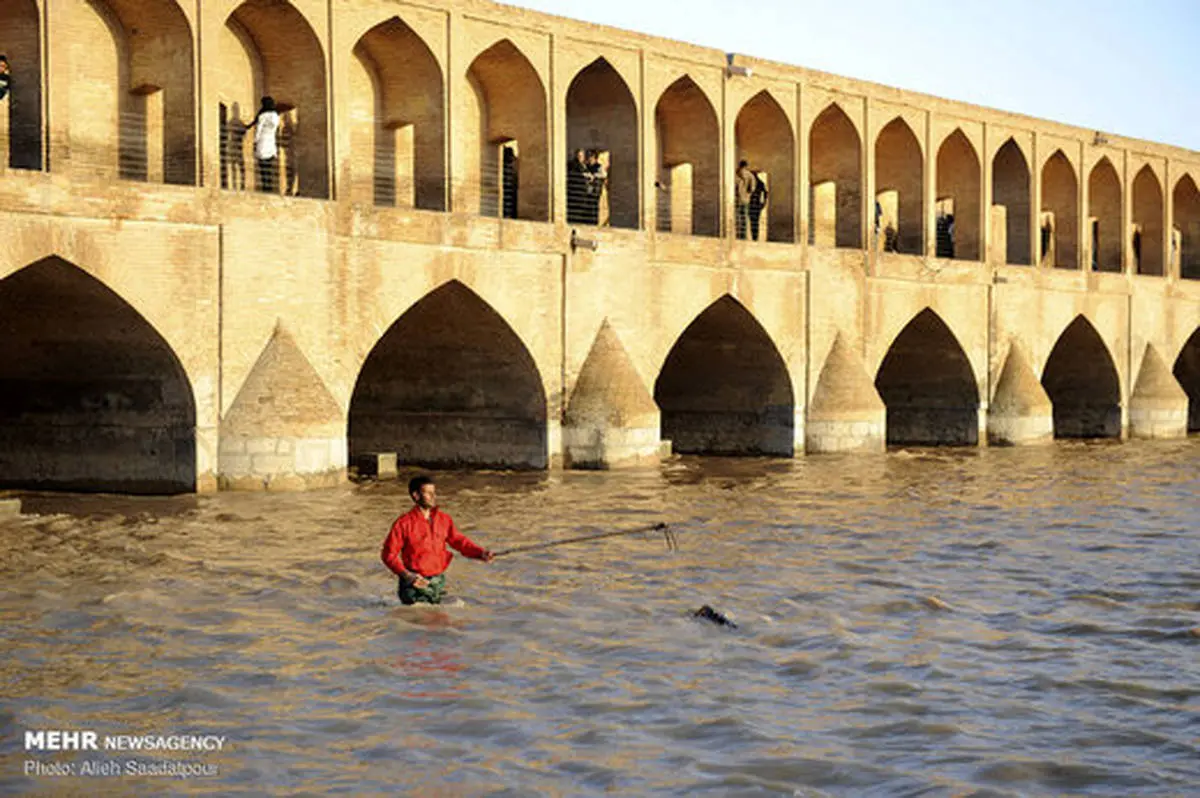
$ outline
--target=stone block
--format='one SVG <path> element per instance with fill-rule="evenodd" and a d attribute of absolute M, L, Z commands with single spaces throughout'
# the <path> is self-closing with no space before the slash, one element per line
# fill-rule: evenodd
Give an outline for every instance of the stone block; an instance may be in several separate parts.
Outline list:
<path fill-rule="evenodd" d="M 380 479 L 394 479 L 398 476 L 397 457 L 396 452 L 387 452 L 383 453 L 367 453 L 356 455 L 354 463 L 359 476 Z"/>

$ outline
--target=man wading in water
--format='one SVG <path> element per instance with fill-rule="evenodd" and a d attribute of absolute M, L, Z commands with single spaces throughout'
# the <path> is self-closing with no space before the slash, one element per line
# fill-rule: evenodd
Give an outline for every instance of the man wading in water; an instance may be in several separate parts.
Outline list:
<path fill-rule="evenodd" d="M 383 545 L 381 556 L 383 563 L 399 577 L 398 596 L 404 605 L 419 603 L 440 604 L 445 587 L 445 572 L 453 557 L 447 549 L 447 545 L 469 558 L 492 562 L 493 553 L 479 546 L 458 530 L 450 516 L 436 508 L 436 486 L 430 476 L 418 476 L 409 481 L 409 492 L 416 506 L 395 521 Z"/>

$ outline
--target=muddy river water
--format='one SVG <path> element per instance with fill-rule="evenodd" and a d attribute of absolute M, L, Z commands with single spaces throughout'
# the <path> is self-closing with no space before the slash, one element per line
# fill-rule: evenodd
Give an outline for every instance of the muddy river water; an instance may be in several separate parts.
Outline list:
<path fill-rule="evenodd" d="M 667 521 L 680 546 L 668 552 L 661 535 L 637 535 L 512 555 L 486 565 L 457 557 L 449 573 L 450 603 L 438 609 L 402 608 L 377 554 L 389 523 L 411 505 L 400 482 L 365 484 L 295 495 L 241 494 L 164 498 L 24 494 L 25 516 L 0 523 L 0 793 L 85 794 L 611 795 L 1195 795 L 1200 786 L 1200 441 L 1060 444 L 1038 449 L 922 450 L 787 460 L 685 458 L 631 473 L 439 473 L 441 504 L 476 541 L 496 549 Z M 105 750 L 108 738 L 199 738 L 224 738 L 219 750 Z M 28 750 L 27 731 L 95 731 L 100 750 Z M 689 616 L 708 603 L 738 623 L 723 629 Z"/>

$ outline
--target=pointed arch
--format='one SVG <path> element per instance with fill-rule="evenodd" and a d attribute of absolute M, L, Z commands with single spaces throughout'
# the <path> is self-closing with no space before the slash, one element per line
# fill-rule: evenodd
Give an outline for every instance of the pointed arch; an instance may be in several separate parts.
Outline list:
<path fill-rule="evenodd" d="M 374 26 L 354 46 L 350 72 L 351 94 L 351 194 L 357 199 L 380 206 L 414 207 L 431 210 L 445 210 L 445 143 L 444 80 L 440 65 L 425 41 L 397 15 Z"/>
<path fill-rule="evenodd" d="M 977 445 L 979 396 L 977 384 L 969 360 L 954 334 L 937 313 L 926 307 L 909 322 L 892 343 L 877 372 L 874 385 L 887 408 L 887 444 L 892 445 Z"/>
<path fill-rule="evenodd" d="M 659 169 L 658 181 L 665 187 L 659 190 L 658 213 L 658 230 L 713 237 L 720 235 L 720 171 L 719 130 L 717 114 L 707 95 L 688 75 L 682 75 L 664 91 L 656 104 L 655 115 Z"/>
<path fill-rule="evenodd" d="M 1030 233 L 1031 179 L 1028 163 L 1020 147 L 1012 137 L 999 149 L 992 162 L 993 178 L 992 204 L 1003 207 L 1006 220 L 1004 230 L 1006 243 L 1004 247 L 1006 264 L 1029 265 L 1031 256 Z"/>
<path fill-rule="evenodd" d="M 432 291 L 403 313 L 377 342 L 362 365 L 350 403 L 348 434 L 349 458 L 377 452 L 397 452 L 399 462 L 443 466 L 544 468 L 548 465 L 546 395 L 538 368 L 522 340 L 494 309 L 462 283 L 454 279 Z"/>
<path fill-rule="evenodd" d="M 7 56 L 12 69 L 22 75 L 13 85 L 8 99 L 9 127 L 8 151 L 0 153 L 4 163 L 13 168 L 38 170 L 42 168 L 42 123 L 41 14 L 36 0 L 10 0 L 0 4 L 0 47 Z"/>
<path fill-rule="evenodd" d="M 831 103 L 816 118 L 809 132 L 810 176 L 810 244 L 854 248 L 862 248 L 862 200 L 861 139 L 853 123 L 837 103 Z"/>
<path fill-rule="evenodd" d="M 1121 398 L 1119 377 L 1108 348 L 1094 326 L 1081 314 L 1071 322 L 1060 336 L 1052 350 L 1043 370 L 1041 381 L 1053 404 L 1055 438 L 1082 438 L 1119 437 L 1121 433 Z"/>
<path fill-rule="evenodd" d="M 1078 183 L 1073 167 L 1061 150 L 1057 150 L 1044 164 L 1042 172 L 1042 245 L 1039 249 L 1039 256 L 1049 265 L 1057 268 L 1078 269 L 1077 243 L 1078 239 Z"/>
<path fill-rule="evenodd" d="M 876 206 L 882 210 L 881 228 L 877 233 L 890 241 L 894 252 L 922 255 L 924 238 L 924 209 L 923 154 L 916 136 L 903 118 L 897 116 L 880 131 L 875 142 Z M 889 224 L 893 227 L 891 236 L 886 235 Z M 894 197 L 895 210 L 889 209 Z"/>
<path fill-rule="evenodd" d="M 608 178 L 606 186 L 609 222 L 613 227 L 636 229 L 640 226 L 640 152 L 637 105 L 632 93 L 623 78 L 605 58 L 599 57 L 578 72 L 572 80 L 566 95 L 567 141 L 567 158 L 571 159 L 575 150 L 597 150 L 608 154 Z M 568 223 L 588 223 L 586 194 L 578 186 L 568 185 Z M 597 213 L 595 223 L 603 223 L 602 213 Z"/>
<path fill-rule="evenodd" d="M 1173 194 L 1174 219 L 1172 233 L 1172 252 L 1177 263 L 1179 276 L 1184 279 L 1200 279 L 1200 192 L 1191 175 L 1186 174 L 1177 181 Z"/>
<path fill-rule="evenodd" d="M 737 160 L 747 160 L 751 169 L 763 179 L 768 189 L 765 238 L 771 241 L 794 242 L 794 185 L 795 141 L 791 124 L 785 112 L 769 91 L 763 90 L 746 102 L 738 113 L 735 125 Z"/>
<path fill-rule="evenodd" d="M 1165 274 L 1163 260 L 1163 195 L 1160 182 L 1152 167 L 1147 164 L 1138 172 L 1133 182 L 1132 194 L 1133 240 L 1133 254 L 1137 274 L 1161 276 Z"/>
<path fill-rule="evenodd" d="M 1122 221 L 1123 215 L 1123 192 L 1117 172 L 1108 158 L 1104 157 L 1090 170 L 1088 191 L 1091 261 L 1090 267 L 1093 271 L 1118 273 L 1122 271 L 1123 249 Z"/>
<path fill-rule="evenodd" d="M 1192 334 L 1182 348 L 1173 365 L 1172 372 L 1182 388 L 1187 393 L 1189 402 L 1188 425 L 1188 432 L 1200 432 L 1200 326 Z"/>
<path fill-rule="evenodd" d="M 476 56 L 465 73 L 465 86 L 456 94 L 463 130 L 455 132 L 462 167 L 460 208 L 486 216 L 549 221 L 548 129 L 546 91 L 537 71 L 522 51 L 507 37 L 496 42 Z"/>
<path fill-rule="evenodd" d="M 221 98 L 222 139 L 226 162 L 226 175 L 242 175 L 242 182 L 225 182 L 228 189 L 255 185 L 260 191 L 275 188 L 288 195 L 324 198 L 329 197 L 327 95 L 326 59 L 320 41 L 302 13 L 286 0 L 246 0 L 231 13 L 222 32 L 219 46 L 221 69 L 216 90 Z M 279 104 L 283 125 L 279 133 L 279 156 L 263 186 L 253 174 L 253 136 L 243 133 L 253 122 L 262 96 L 271 96 Z"/>
<path fill-rule="evenodd" d="M 938 151 L 936 165 L 936 197 L 938 205 L 937 256 L 966 260 L 981 260 L 980 243 L 981 164 L 974 147 L 961 129 L 956 128 L 942 143 Z"/>
<path fill-rule="evenodd" d="M 791 381 L 785 363 L 767 332 L 748 310 L 734 298 L 725 294 L 697 316 L 680 336 L 666 358 L 655 383 L 654 398 L 661 412 L 661 438 L 671 440 L 676 453 L 792 456 L 794 443 L 794 399 Z"/>
<path fill-rule="evenodd" d="M 178 493 L 196 490 L 196 412 L 192 389 L 185 371 L 170 345 L 139 312 L 103 283 L 62 258 L 52 257 L 35 262 L 0 281 L 0 331 L 6 344 L 0 348 L 0 487 L 133 493 Z"/>
<path fill-rule="evenodd" d="M 161 183 L 192 184 L 195 178 L 193 35 L 187 18 L 175 0 L 89 0 L 66 6 L 71 31 L 67 106 L 69 146 L 72 170 L 106 179 L 119 178 Z M 39 71 L 39 66 L 30 64 L 16 81 Z"/>

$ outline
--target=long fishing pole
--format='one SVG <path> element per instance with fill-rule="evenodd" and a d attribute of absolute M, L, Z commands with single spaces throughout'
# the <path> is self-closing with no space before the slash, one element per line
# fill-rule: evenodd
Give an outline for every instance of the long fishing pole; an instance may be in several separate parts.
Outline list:
<path fill-rule="evenodd" d="M 633 529 L 613 531 L 515 547 L 492 553 L 495 558 L 513 554 L 546 549 L 563 545 L 649 532 L 662 532 L 664 536 L 668 550 L 675 550 L 679 547 L 674 534 L 666 523 L 660 522 L 654 524 Z"/>

